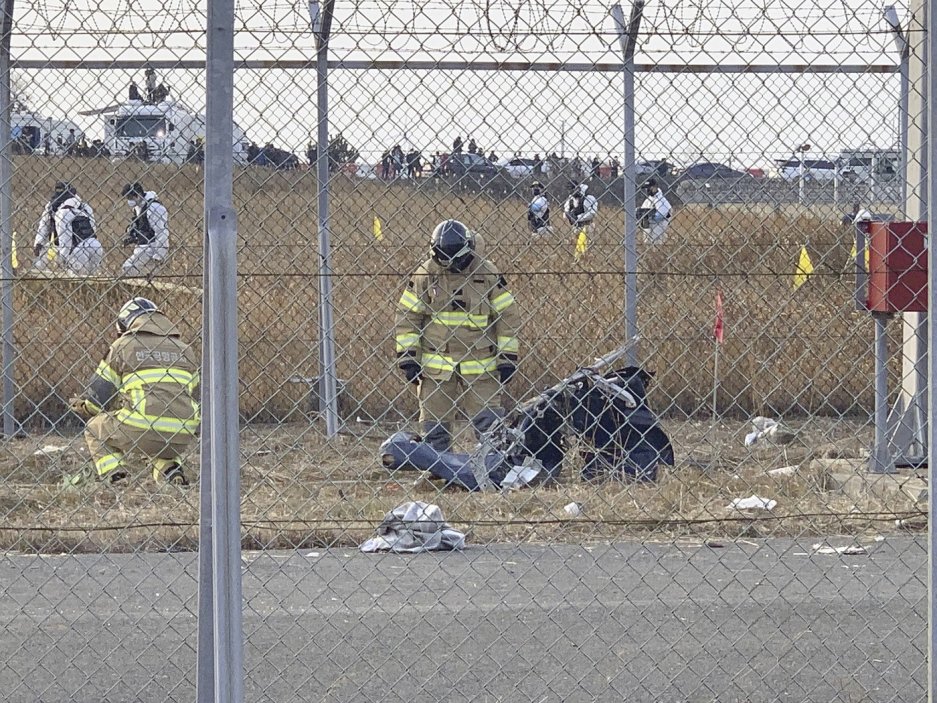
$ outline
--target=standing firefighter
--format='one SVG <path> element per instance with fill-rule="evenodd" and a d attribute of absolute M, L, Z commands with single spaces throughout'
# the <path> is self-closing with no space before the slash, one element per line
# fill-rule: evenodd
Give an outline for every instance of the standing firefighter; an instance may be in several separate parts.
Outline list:
<path fill-rule="evenodd" d="M 34 244 L 35 270 L 45 270 L 51 267 L 58 267 L 77 275 L 92 275 L 98 272 L 103 262 L 104 250 L 96 235 L 94 214 L 91 206 L 81 200 L 72 184 L 60 181 L 55 184 L 52 197 L 45 207 L 39 222 Z"/>
<path fill-rule="evenodd" d="M 157 272 L 169 255 L 169 238 L 168 213 L 153 191 L 145 191 L 142 185 L 137 182 L 125 186 L 122 190 L 122 196 L 127 198 L 132 214 L 123 244 L 135 248 L 122 267 L 123 274 L 129 276 L 148 276 Z"/>
<path fill-rule="evenodd" d="M 439 451 L 449 451 L 452 441 L 452 423 L 460 406 L 470 419 L 477 435 L 487 430 L 500 414 L 500 391 L 516 371 L 519 353 L 517 308 L 504 276 L 477 251 L 476 236 L 459 221 L 447 220 L 437 226 L 432 235 L 431 258 L 422 264 L 412 276 L 398 303 L 396 325 L 397 364 L 409 382 L 416 385 L 420 404 L 420 419 L 426 442 Z"/>
<path fill-rule="evenodd" d="M 182 485 L 188 484 L 182 465 L 181 455 L 193 440 L 199 424 L 199 410 L 195 395 L 198 382 L 196 358 L 175 327 L 151 300 L 138 297 L 126 303 L 119 311 L 116 324 L 119 336 L 111 345 L 107 356 L 99 365 L 84 396 L 72 399 L 69 404 L 76 413 L 91 417 L 86 426 L 85 437 L 99 479 L 115 483 L 128 478 L 123 454 L 133 448 L 154 460 L 153 476 L 155 480 Z"/>

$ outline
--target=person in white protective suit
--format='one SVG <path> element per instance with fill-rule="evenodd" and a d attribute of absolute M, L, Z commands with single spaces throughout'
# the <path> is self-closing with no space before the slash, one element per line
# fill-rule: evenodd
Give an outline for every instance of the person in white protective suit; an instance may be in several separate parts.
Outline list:
<path fill-rule="evenodd" d="M 103 262 L 104 250 L 96 235 L 96 225 L 92 207 L 81 200 L 73 186 L 69 182 L 56 182 L 50 201 L 46 205 L 39 222 L 34 243 L 35 262 L 32 267 L 37 270 L 59 269 L 80 276 L 93 275 L 99 271 Z"/>
<path fill-rule="evenodd" d="M 587 235 L 592 233 L 595 217 L 598 211 L 598 199 L 588 193 L 588 186 L 584 184 L 574 185 L 572 193 L 567 200 L 564 207 L 564 213 L 566 220 L 578 231 L 585 231 Z"/>
<path fill-rule="evenodd" d="M 122 191 L 132 211 L 132 215 L 123 244 L 134 247 L 133 251 L 122 266 L 123 275 L 145 277 L 155 274 L 169 257 L 169 222 L 168 213 L 154 191 L 146 191 L 139 182 L 125 185 Z"/>
<path fill-rule="evenodd" d="M 650 179 L 645 183 L 644 187 L 646 198 L 637 213 L 640 228 L 645 232 L 645 242 L 652 245 L 662 244 L 665 240 L 666 232 L 669 227 L 672 213 L 672 206 L 661 190 L 656 180 Z"/>
<path fill-rule="evenodd" d="M 539 182 L 532 183 L 532 191 L 533 197 L 528 207 L 527 217 L 529 226 L 532 233 L 536 237 L 552 234 L 553 230 L 550 224 L 550 211 L 549 202 L 544 193 L 543 185 Z"/>

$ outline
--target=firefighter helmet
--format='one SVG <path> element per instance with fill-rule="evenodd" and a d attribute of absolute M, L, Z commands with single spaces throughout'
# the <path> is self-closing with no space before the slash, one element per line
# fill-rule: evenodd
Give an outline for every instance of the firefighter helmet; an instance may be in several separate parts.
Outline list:
<path fill-rule="evenodd" d="M 129 329 L 132 322 L 142 315 L 159 312 L 157 305 L 149 299 L 141 297 L 135 297 L 123 305 L 118 313 L 116 324 L 117 329 L 120 334 L 126 333 Z"/>
<path fill-rule="evenodd" d="M 472 262 L 475 246 L 475 237 L 464 224 L 456 220 L 445 220 L 434 229 L 431 246 L 432 258 L 437 264 L 453 272 L 459 272 L 465 270 Z"/>

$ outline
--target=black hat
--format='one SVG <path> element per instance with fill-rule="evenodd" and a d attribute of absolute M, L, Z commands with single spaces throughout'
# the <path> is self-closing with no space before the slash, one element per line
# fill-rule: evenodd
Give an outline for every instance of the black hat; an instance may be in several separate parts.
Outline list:
<path fill-rule="evenodd" d="M 656 179 L 650 178 L 644 185 L 645 188 L 654 188 L 658 187 L 658 184 Z"/>
<path fill-rule="evenodd" d="M 121 194 L 124 197 L 133 195 L 134 196 L 144 196 L 145 192 L 141 183 L 137 182 L 133 182 L 135 183 L 125 185 L 122 189 Z"/>

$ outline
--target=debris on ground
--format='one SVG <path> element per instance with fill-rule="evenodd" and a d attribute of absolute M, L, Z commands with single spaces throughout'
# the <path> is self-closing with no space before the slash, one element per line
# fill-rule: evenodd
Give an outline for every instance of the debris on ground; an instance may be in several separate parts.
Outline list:
<path fill-rule="evenodd" d="M 360 551 L 367 553 L 390 551 L 398 553 L 415 553 L 431 551 L 463 550 L 465 541 L 465 535 L 449 526 L 445 521 L 441 510 L 437 505 L 418 501 L 402 503 L 386 514 L 377 529 L 377 535 L 360 545 Z"/>
<path fill-rule="evenodd" d="M 792 465 L 769 470 L 768 469 L 767 474 L 771 476 L 778 477 L 795 476 L 798 467 Z"/>
<path fill-rule="evenodd" d="M 777 444 L 789 444 L 795 439 L 795 435 L 783 427 L 780 421 L 762 416 L 757 416 L 752 419 L 752 432 L 745 435 L 744 444 L 747 448 L 767 439 Z"/>
<path fill-rule="evenodd" d="M 564 506 L 564 512 L 568 515 L 574 517 L 581 515 L 582 510 L 580 504 L 572 502 Z"/>
<path fill-rule="evenodd" d="M 868 554 L 869 550 L 865 546 L 853 544 L 854 545 L 834 546 L 825 545 L 822 543 L 812 545 L 812 552 L 816 554 L 833 555 L 831 554 L 853 555 Z"/>
<path fill-rule="evenodd" d="M 760 509 L 769 511 L 774 509 L 777 504 L 776 500 L 754 495 L 744 498 L 737 498 L 733 500 L 727 508 L 741 511 L 746 510 Z"/>
<path fill-rule="evenodd" d="M 38 457 L 49 457 L 58 455 L 67 451 L 67 446 L 51 445 L 46 445 L 33 452 L 33 456 Z"/>

